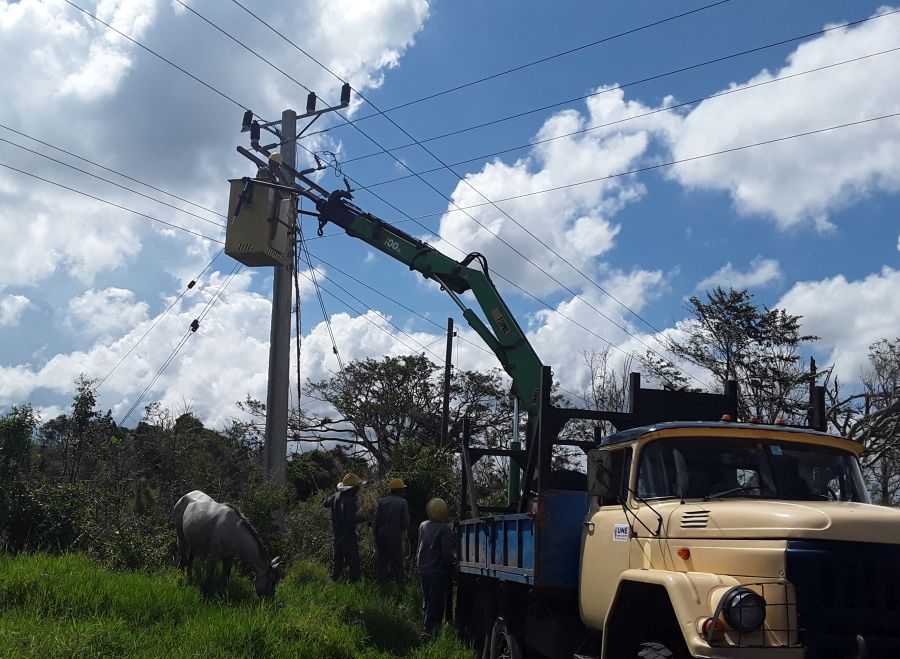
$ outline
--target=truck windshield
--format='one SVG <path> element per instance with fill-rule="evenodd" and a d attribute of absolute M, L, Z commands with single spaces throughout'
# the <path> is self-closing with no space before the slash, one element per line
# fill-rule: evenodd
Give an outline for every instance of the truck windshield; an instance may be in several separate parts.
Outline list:
<path fill-rule="evenodd" d="M 637 494 L 644 499 L 674 497 L 707 499 L 737 497 L 814 501 L 840 501 L 869 502 L 857 461 L 851 453 L 830 447 L 794 442 L 731 438 L 690 437 L 652 441 L 640 452 L 637 488 Z"/>

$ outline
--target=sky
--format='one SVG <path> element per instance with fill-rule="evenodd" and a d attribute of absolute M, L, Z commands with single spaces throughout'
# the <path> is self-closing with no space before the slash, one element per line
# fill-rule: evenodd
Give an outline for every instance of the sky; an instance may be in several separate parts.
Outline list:
<path fill-rule="evenodd" d="M 30 401 L 46 420 L 66 411 L 80 373 L 97 381 L 98 405 L 126 425 L 135 425 L 151 400 L 220 428 L 240 414 L 235 403 L 249 396 L 265 401 L 273 269 L 245 268 L 221 252 L 229 179 L 255 174 L 255 167 L 234 150 L 250 141 L 239 129 L 245 107 L 271 121 L 289 107 L 303 112 L 308 88 L 335 105 L 344 79 L 356 89 L 348 112 L 323 116 L 300 141 L 299 165 L 309 166 L 314 151 L 337 165 L 315 176 L 326 190 L 352 183 L 355 204 L 459 259 L 473 250 L 485 254 L 502 294 L 564 390 L 582 393 L 590 380 L 584 354 L 607 348 L 615 365 L 651 349 L 666 358 L 665 339 L 682 332 L 688 298 L 716 286 L 750 289 L 755 302 L 802 316 L 803 332 L 821 337 L 805 352 L 850 384 L 859 381 L 871 342 L 900 335 L 900 82 L 900 6 L 857 0 L 728 0 L 532 3 L 515 0 L 401 0 L 269 2 L 193 0 L 0 0 L 0 54 L 5 79 L 0 128 L 0 409 Z M 455 318 L 454 365 L 468 370 L 498 367 L 446 294 L 399 263 L 328 226 L 320 239 L 309 217 L 303 229 L 311 261 L 300 268 L 300 382 L 334 376 L 341 361 L 422 352 L 442 363 L 447 317 Z M 301 393 L 301 403 L 322 413 L 321 405 Z M 684 368 L 711 387 L 706 375 Z"/>

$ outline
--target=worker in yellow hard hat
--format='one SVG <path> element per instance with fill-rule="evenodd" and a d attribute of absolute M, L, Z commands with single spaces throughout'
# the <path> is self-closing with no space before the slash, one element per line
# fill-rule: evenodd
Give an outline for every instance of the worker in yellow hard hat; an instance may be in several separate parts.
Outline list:
<path fill-rule="evenodd" d="M 454 534 L 448 525 L 449 511 L 446 501 L 440 498 L 432 498 L 426 505 L 427 520 L 420 525 L 417 555 L 418 566 L 423 593 L 424 626 L 427 632 L 431 632 L 445 620 L 448 608 L 447 604 L 451 595 L 454 546 Z"/>
<path fill-rule="evenodd" d="M 336 486 L 337 492 L 326 499 L 324 505 L 331 510 L 331 518 L 333 533 L 333 551 L 331 576 L 336 582 L 340 577 L 346 564 L 350 581 L 357 581 L 360 577 L 360 560 L 356 527 L 359 522 L 365 521 L 365 517 L 358 513 L 357 496 L 360 488 L 367 483 L 356 474 L 351 472 L 346 474 Z"/>
<path fill-rule="evenodd" d="M 397 477 L 390 479 L 388 485 L 389 493 L 379 500 L 374 521 L 374 528 L 376 548 L 377 579 L 381 583 L 392 581 L 403 583 L 405 579 L 403 541 L 410 524 L 409 506 L 406 497 L 406 484 L 402 478 Z"/>

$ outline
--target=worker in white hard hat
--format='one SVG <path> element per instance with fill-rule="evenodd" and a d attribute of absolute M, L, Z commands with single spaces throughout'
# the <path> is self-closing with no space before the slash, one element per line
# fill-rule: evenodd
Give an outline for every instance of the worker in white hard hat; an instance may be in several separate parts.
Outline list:
<path fill-rule="evenodd" d="M 374 532 L 375 536 L 377 577 L 380 584 L 392 581 L 402 584 L 405 580 L 403 541 L 410 524 L 409 506 L 406 497 L 406 484 L 402 478 L 397 477 L 390 479 L 388 485 L 389 493 L 378 501 L 374 523 Z"/>
<path fill-rule="evenodd" d="M 265 165 L 259 167 L 258 169 L 256 178 L 264 181 L 275 182 L 279 174 L 283 159 L 280 153 L 274 153 L 269 156 Z"/>
<path fill-rule="evenodd" d="M 450 595 L 453 564 L 454 534 L 448 525 L 449 511 L 446 501 L 440 498 L 432 498 L 426 505 L 427 520 L 420 525 L 417 555 L 419 573 L 423 591 L 423 610 L 425 631 L 431 633 L 445 620 L 448 599 Z"/>
<path fill-rule="evenodd" d="M 356 527 L 358 523 L 365 521 L 365 517 L 358 513 L 357 497 L 360 487 L 367 483 L 356 474 L 351 472 L 346 474 L 336 486 L 337 492 L 324 501 L 325 507 L 330 508 L 333 533 L 333 551 L 331 577 L 335 582 L 341 577 L 345 564 L 347 567 L 350 581 L 359 581 L 361 570 Z"/>

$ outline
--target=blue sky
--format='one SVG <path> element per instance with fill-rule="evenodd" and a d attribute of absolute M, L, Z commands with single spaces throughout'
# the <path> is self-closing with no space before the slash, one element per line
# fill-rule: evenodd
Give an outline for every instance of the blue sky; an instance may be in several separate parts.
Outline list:
<path fill-rule="evenodd" d="M 858 378 L 872 340 L 896 337 L 900 312 L 897 217 L 900 120 L 896 117 L 511 201 L 486 206 L 480 194 L 495 200 L 899 112 L 900 13 L 798 40 L 793 38 L 899 9 L 870 2 L 733 0 L 705 8 L 702 2 L 539 3 L 376 0 L 372 2 L 244 4 L 352 84 L 383 110 L 686 12 L 694 13 L 388 113 L 395 123 L 419 141 L 523 112 L 522 117 L 426 143 L 443 163 L 468 163 L 422 175 L 437 191 L 413 176 L 356 193 L 357 204 L 459 258 L 454 246 L 486 253 L 493 269 L 546 302 L 547 307 L 503 283 L 500 287 L 542 357 L 567 389 L 578 392 L 588 383 L 583 354 L 610 344 L 615 364 L 650 345 L 665 355 L 657 332 L 676 336 L 686 315 L 684 299 L 714 285 L 749 287 L 759 302 L 804 316 L 804 329 L 822 337 L 811 353 L 851 383 Z M 243 270 L 229 281 L 234 262 L 222 255 L 170 312 L 163 313 L 221 246 L 0 166 L 0 406 L 31 401 L 49 417 L 66 407 L 77 374 L 103 378 L 99 401 L 121 419 L 179 343 L 193 317 L 203 321 L 145 396 L 177 410 L 190 408 L 214 426 L 237 414 L 235 400 L 265 396 L 271 271 Z M 0 138 L 48 155 L 205 218 L 200 219 L 0 141 L 1 163 L 221 240 L 220 218 L 183 200 L 221 211 L 227 204 L 226 179 L 253 173 L 233 147 L 248 140 L 238 132 L 241 108 L 62 2 L 0 2 L 0 57 L 14 62 L 0 116 Z M 448 313 L 463 323 L 448 297 L 401 265 L 345 236 L 308 241 L 323 287 L 325 304 L 343 360 L 428 349 L 438 361 Z M 276 117 L 285 107 L 304 108 L 306 91 L 176 3 L 156 0 L 82 1 L 76 3 L 263 117 Z M 309 150 L 336 152 L 345 173 L 365 187 L 410 173 L 392 157 L 381 152 L 411 141 L 382 115 L 338 128 L 302 140 Z M 337 98 L 340 82 L 231 2 L 190 2 L 192 8 L 329 101 Z M 326 377 L 338 368 L 311 282 L 302 278 L 302 379 Z M 464 327 L 454 358 L 463 368 L 491 368 L 497 364 Z M 420 146 L 393 152 L 415 173 L 440 168 L 440 163 Z M 136 179 L 137 183 L 31 140 L 28 135 Z M 786 43 L 670 75 L 662 74 L 781 41 Z M 477 225 L 476 220 L 517 248 L 533 265 Z M 351 118 L 371 114 L 373 108 L 356 99 Z M 694 105 L 666 109 L 731 89 L 735 92 Z M 343 183 L 328 171 L 319 182 L 330 189 Z M 641 316 L 641 320 L 601 292 L 601 286 Z M 315 126 L 322 129 L 342 122 L 332 115 Z M 114 370 L 121 357 L 145 335 L 139 346 Z M 388 297 L 377 295 L 347 276 L 363 281 Z M 403 216 L 433 215 L 413 224 Z M 451 209 L 481 203 L 467 214 Z"/>

